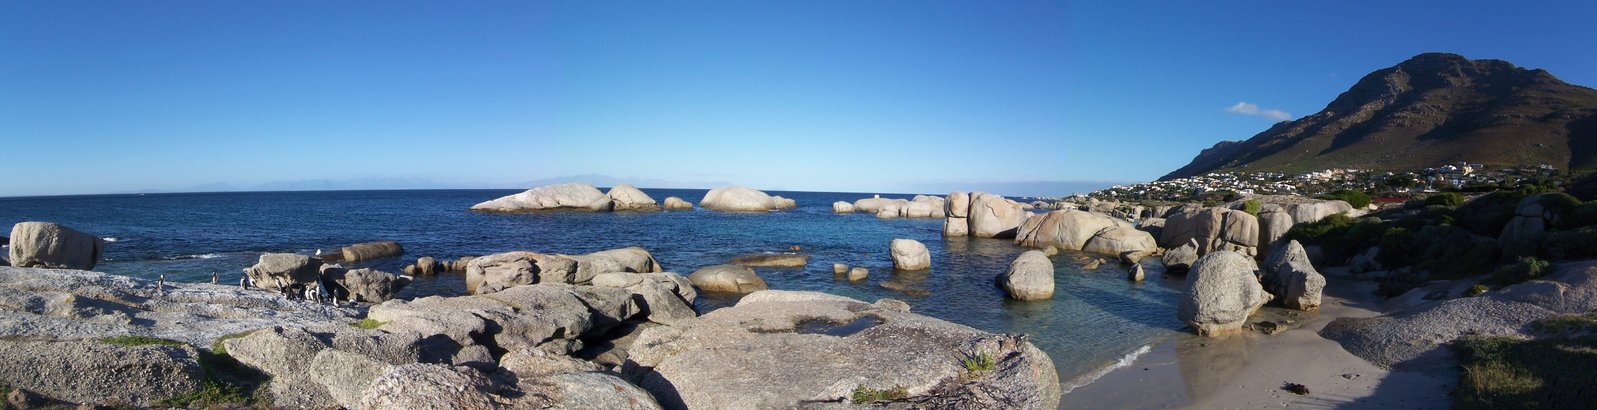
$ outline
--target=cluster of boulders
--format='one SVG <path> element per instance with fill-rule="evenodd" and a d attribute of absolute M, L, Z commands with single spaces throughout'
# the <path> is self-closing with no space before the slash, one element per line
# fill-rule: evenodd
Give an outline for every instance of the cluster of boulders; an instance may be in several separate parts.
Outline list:
<path fill-rule="evenodd" d="M 651 197 L 629 184 L 619 184 L 613 187 L 607 192 L 601 192 L 592 185 L 580 183 L 565 183 L 534 188 L 515 194 L 480 203 L 471 207 L 472 210 L 494 212 L 517 212 L 566 209 L 604 212 L 615 211 L 641 211 L 660 210 L 661 206 Z"/>
<path fill-rule="evenodd" d="M 465 273 L 470 262 L 477 257 L 471 256 L 465 256 L 452 261 L 440 260 L 430 256 L 424 256 L 417 259 L 414 264 L 409 264 L 402 268 L 402 272 L 407 275 L 415 275 L 430 276 L 445 272 Z"/>
<path fill-rule="evenodd" d="M 917 195 L 910 199 L 901 199 L 882 198 L 879 196 L 857 200 L 852 203 L 839 201 L 833 204 L 833 213 L 846 213 L 861 212 L 874 215 L 880 219 L 907 218 L 942 218 L 946 216 L 946 206 L 944 198 L 925 195 Z"/>
<path fill-rule="evenodd" d="M 728 186 L 709 190 L 698 205 L 705 209 L 718 211 L 737 212 L 761 212 L 791 209 L 798 207 L 795 200 L 771 195 L 761 191 L 741 186 Z"/>
<path fill-rule="evenodd" d="M 1147 256 L 1159 253 L 1159 249 L 1152 235 L 1136 228 L 1126 221 L 1101 214 L 1077 210 L 1058 210 L 1029 217 L 1018 229 L 1015 241 L 1018 245 L 1037 248 L 1053 248 L 1057 250 L 1074 250 L 1120 257 L 1128 263 L 1134 263 Z"/>
<path fill-rule="evenodd" d="M 517 286 L 538 283 L 561 283 L 579 285 L 589 284 L 597 274 L 610 272 L 651 273 L 665 272 L 649 252 L 637 246 L 596 252 L 584 255 L 547 254 L 521 251 L 499 253 L 473 258 L 466 268 L 465 287 L 469 294 L 485 294 Z"/>
<path fill-rule="evenodd" d="M 260 256 L 256 264 L 243 269 L 245 275 L 241 281 L 242 288 L 256 287 L 281 293 L 291 298 L 299 298 L 336 303 L 341 300 L 351 303 L 361 302 L 378 303 L 390 300 L 412 281 L 413 277 L 406 275 L 397 275 L 368 268 L 348 269 L 341 265 L 324 263 L 322 259 L 298 254 L 268 253 Z"/>
<path fill-rule="evenodd" d="M 946 216 L 942 231 L 944 237 L 970 236 L 980 238 L 1014 238 L 1019 228 L 1033 213 L 1028 212 L 1029 206 L 1001 196 L 980 192 L 969 193 L 963 192 L 955 192 L 948 195 L 946 201 Z"/>

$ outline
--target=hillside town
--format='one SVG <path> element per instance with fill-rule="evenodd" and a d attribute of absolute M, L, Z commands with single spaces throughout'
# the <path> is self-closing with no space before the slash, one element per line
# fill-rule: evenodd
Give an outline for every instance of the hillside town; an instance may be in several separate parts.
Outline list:
<path fill-rule="evenodd" d="M 1547 164 L 1495 167 L 1461 161 L 1417 171 L 1380 171 L 1345 168 L 1336 168 L 1293 174 L 1274 172 L 1216 172 L 1197 176 L 1129 185 L 1119 185 L 1086 194 L 1078 194 L 1068 199 L 1080 201 L 1088 199 L 1130 201 L 1229 201 L 1233 196 L 1245 194 L 1314 196 L 1345 189 L 1367 192 L 1381 196 L 1405 198 L 1421 194 L 1441 192 L 1482 192 L 1528 185 L 1560 186 L 1568 180 L 1569 173 Z"/>

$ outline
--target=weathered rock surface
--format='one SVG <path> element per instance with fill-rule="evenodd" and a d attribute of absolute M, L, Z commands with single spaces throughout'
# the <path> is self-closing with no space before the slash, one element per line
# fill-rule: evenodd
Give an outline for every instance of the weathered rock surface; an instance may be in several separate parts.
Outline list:
<path fill-rule="evenodd" d="M 711 210 L 720 211 L 745 212 L 759 212 L 789 209 L 796 207 L 795 203 L 790 199 L 772 196 L 760 191 L 740 186 L 730 186 L 711 189 L 700 202 L 700 207 Z"/>
<path fill-rule="evenodd" d="M 363 409 L 485 409 L 501 407 L 508 399 L 489 393 L 499 390 L 492 380 L 474 369 L 467 367 L 417 363 L 392 368 L 372 382 L 362 395 L 358 408 Z"/>
<path fill-rule="evenodd" d="M 596 275 L 592 282 L 594 286 L 609 287 L 627 289 L 635 295 L 634 301 L 650 322 L 669 325 L 698 316 L 692 306 L 697 294 L 689 280 L 674 273 L 636 273 L 614 272 Z"/>
<path fill-rule="evenodd" d="M 663 207 L 668 210 L 693 210 L 693 204 L 677 197 L 671 196 L 673 197 L 667 197 L 663 202 Z"/>
<path fill-rule="evenodd" d="M 1201 257 L 1193 264 L 1186 280 L 1188 290 L 1181 296 L 1178 313 L 1178 318 L 1193 328 L 1201 336 L 1218 336 L 1240 331 L 1249 316 L 1272 298 L 1264 292 L 1255 273 L 1258 269 L 1252 258 L 1241 253 L 1229 251 L 1215 251 Z"/>
<path fill-rule="evenodd" d="M 1125 221 L 1103 215 L 1074 209 L 1053 211 L 1028 218 L 1017 228 L 1016 245 L 1038 248 L 1053 246 L 1062 250 L 1082 250 L 1095 235 L 1107 229 L 1119 227 L 1131 228 L 1131 224 Z M 1119 236 L 1130 238 L 1123 234 Z"/>
<path fill-rule="evenodd" d="M 1022 336 L 992 334 L 955 324 L 905 312 L 893 303 L 869 304 L 837 296 L 808 292 L 761 291 L 747 296 L 734 307 L 720 309 L 684 325 L 652 328 L 641 334 L 630 356 L 636 364 L 630 375 L 658 399 L 664 408 L 709 408 L 724 409 L 791 408 L 847 402 L 854 388 L 890 389 L 901 385 L 910 395 L 897 405 L 922 408 L 994 408 L 1053 409 L 1059 404 L 1060 388 L 1051 360 Z M 958 357 L 980 352 L 991 354 L 997 364 L 995 370 L 966 375 Z M 771 360 L 778 356 L 804 360 Z"/>
<path fill-rule="evenodd" d="M 243 270 L 255 286 L 278 291 L 282 291 L 296 285 L 314 287 L 320 276 L 321 261 L 304 255 L 279 253 L 268 253 L 260 256 L 257 264 Z"/>
<path fill-rule="evenodd" d="M 1530 322 L 1561 314 L 1597 312 L 1597 261 L 1582 261 L 1558 265 L 1553 274 L 1474 297 L 1466 297 L 1424 304 L 1381 316 L 1366 318 L 1338 318 L 1329 323 L 1319 332 L 1323 337 L 1337 341 L 1349 352 L 1382 367 L 1406 370 L 1430 371 L 1457 366 L 1455 361 L 1449 359 L 1448 343 L 1464 335 L 1474 334 L 1492 336 L 1524 336 Z M 1410 292 L 1430 292 L 1422 288 Z"/>
<path fill-rule="evenodd" d="M 838 201 L 833 203 L 832 208 L 834 213 L 844 214 L 849 213 L 853 213 L 855 209 L 852 203 L 842 201 Z"/>
<path fill-rule="evenodd" d="M 77 402 L 103 405 L 124 404 L 138 406 L 155 406 L 161 400 L 198 391 L 201 386 L 202 374 L 198 359 L 198 351 L 189 346 L 176 347 L 155 345 L 131 347 L 119 346 L 92 339 L 64 341 L 36 341 L 0 340 L 0 383 L 13 388 L 21 388 L 53 398 Z"/>
<path fill-rule="evenodd" d="M 632 185 L 626 184 L 616 184 L 604 195 L 612 201 L 612 210 L 617 211 L 642 211 L 661 210 L 660 205 L 651 197 Z"/>
<path fill-rule="evenodd" d="M 900 238 L 892 240 L 890 244 L 890 253 L 895 269 L 904 270 L 922 270 L 931 268 L 931 261 L 928 249 L 925 245 L 918 241 Z"/>
<path fill-rule="evenodd" d="M 98 237 L 53 223 L 43 222 L 20 222 L 13 226 L 9 240 L 9 264 L 13 266 L 88 270 L 93 268 L 101 257 L 105 242 Z"/>
<path fill-rule="evenodd" d="M 1217 207 L 1213 207 L 1192 211 L 1177 212 L 1167 217 L 1158 242 L 1161 247 L 1170 248 L 1179 246 L 1193 240 L 1197 240 L 1197 253 L 1201 256 L 1213 251 L 1222 250 L 1237 251 L 1250 256 L 1256 255 L 1260 232 L 1258 218 L 1243 211 Z"/>
<path fill-rule="evenodd" d="M 400 256 L 404 253 L 402 246 L 394 241 L 375 241 L 355 244 L 341 248 L 342 260 L 353 262 Z"/>
<path fill-rule="evenodd" d="M 1157 244 L 1152 235 L 1146 232 L 1127 226 L 1115 226 L 1101 231 L 1092 236 L 1081 250 L 1085 252 L 1119 256 L 1131 254 L 1139 255 L 1135 259 L 1158 250 Z"/>
<path fill-rule="evenodd" d="M 367 268 L 349 270 L 343 273 L 341 278 L 337 278 L 336 282 L 350 292 L 350 295 L 358 301 L 374 303 L 380 303 L 392 299 L 401 290 L 411 282 L 412 278 L 405 276 L 400 276 Z"/>
<path fill-rule="evenodd" d="M 809 259 L 808 255 L 797 253 L 786 252 L 784 253 L 760 253 L 740 255 L 731 259 L 728 263 L 730 264 L 748 267 L 781 267 L 794 268 L 806 266 Z"/>
<path fill-rule="evenodd" d="M 967 218 L 961 217 L 950 217 L 945 219 L 942 229 L 942 235 L 946 237 L 964 237 L 969 235 L 969 222 Z"/>
<path fill-rule="evenodd" d="M 591 185 L 579 183 L 567 183 L 533 188 L 523 192 L 473 205 L 470 210 L 494 212 L 512 212 L 565 209 L 575 210 L 608 211 L 612 209 L 614 203 L 609 197 Z"/>
<path fill-rule="evenodd" d="M 715 292 L 740 293 L 748 293 L 768 289 L 766 284 L 752 269 L 736 265 L 725 264 L 709 266 L 702 268 L 689 275 L 688 280 L 701 290 Z"/>
<path fill-rule="evenodd" d="M 1010 297 L 1021 300 L 1040 300 L 1052 298 L 1055 291 L 1054 270 L 1053 264 L 1042 251 L 1032 250 L 1022 253 L 1013 261 L 1009 265 L 1005 273 L 998 277 L 998 283 Z"/>
<path fill-rule="evenodd" d="M 1321 304 L 1322 293 L 1327 280 L 1313 267 L 1305 250 L 1297 241 L 1293 240 L 1281 246 L 1271 253 L 1263 267 L 1264 274 L 1260 282 L 1266 291 L 1274 296 L 1273 301 L 1277 301 L 1286 308 L 1308 311 L 1316 310 Z"/>
<path fill-rule="evenodd" d="M 1499 237 L 1500 240 L 1506 241 L 1521 237 L 1538 234 L 1544 232 L 1560 219 L 1561 215 L 1556 214 L 1542 205 L 1543 200 L 1553 194 L 1535 194 L 1523 198 L 1515 208 L 1514 215 L 1504 227 Z"/>
<path fill-rule="evenodd" d="M 1192 264 L 1198 259 L 1197 246 L 1196 240 L 1190 240 L 1187 244 L 1168 250 L 1161 258 L 1163 263 L 1168 270 L 1175 272 L 1183 272 L 1189 269 Z"/>
<path fill-rule="evenodd" d="M 969 232 L 971 236 L 982 238 L 1013 238 L 1021 224 L 1027 219 L 1027 215 L 1018 202 L 996 195 L 978 192 L 972 194 L 969 209 Z"/>

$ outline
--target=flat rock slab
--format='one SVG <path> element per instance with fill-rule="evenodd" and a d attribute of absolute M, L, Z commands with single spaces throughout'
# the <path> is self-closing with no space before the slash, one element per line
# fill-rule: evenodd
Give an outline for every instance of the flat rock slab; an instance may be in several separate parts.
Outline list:
<path fill-rule="evenodd" d="M 845 406 L 856 389 L 888 390 L 903 387 L 908 397 L 881 404 L 891 407 L 945 408 L 970 407 L 1054 409 L 1061 394 L 1056 372 L 1048 356 L 1018 335 L 999 335 L 907 312 L 902 303 L 885 300 L 872 305 L 844 297 L 813 292 L 761 291 L 746 296 L 738 304 L 674 326 L 654 327 L 643 332 L 633 346 L 629 374 L 668 408 L 706 408 L 733 409 Z M 968 374 L 960 359 L 986 352 L 994 362 L 992 369 Z"/>

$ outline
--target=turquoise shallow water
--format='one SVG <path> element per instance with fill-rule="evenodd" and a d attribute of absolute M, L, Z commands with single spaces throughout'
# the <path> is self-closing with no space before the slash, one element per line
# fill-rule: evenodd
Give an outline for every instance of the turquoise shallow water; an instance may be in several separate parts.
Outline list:
<path fill-rule="evenodd" d="M 1183 325 L 1173 317 L 1182 279 L 1163 275 L 1158 263 L 1147 265 L 1148 281 L 1128 283 L 1125 267 L 1112 263 L 1092 272 L 1079 269 L 1086 255 L 1068 252 L 1055 256 L 1057 292 L 1051 301 L 1020 302 L 1008 300 L 992 281 L 1022 249 L 1005 240 L 940 237 L 941 218 L 880 220 L 865 214 L 834 215 L 829 204 L 871 196 L 851 193 L 771 192 L 797 200 L 799 210 L 754 214 L 701 211 L 632 213 L 555 212 L 526 214 L 487 214 L 465 211 L 473 204 L 517 192 L 512 190 L 429 190 L 115 195 L 0 199 L 0 224 L 32 220 L 56 222 L 115 241 L 109 243 L 98 271 L 149 278 L 162 274 L 175 281 L 208 281 L 212 271 L 221 273 L 223 283 L 236 283 L 241 270 L 265 252 L 312 252 L 370 240 L 398 240 L 406 249 L 404 257 L 365 264 L 394 272 L 420 255 L 445 259 L 515 250 L 573 254 L 636 245 L 649 249 L 666 268 L 685 275 L 702 266 L 722 263 L 738 254 L 785 250 L 796 244 L 812 257 L 807 268 L 757 270 L 773 289 L 821 291 L 866 300 L 892 298 L 910 302 L 913 311 L 992 332 L 1025 332 L 1053 358 L 1067 385 L 1144 347 L 1174 339 Z M 916 239 L 928 245 L 934 268 L 922 273 L 892 272 L 887 243 L 896 238 Z M 401 297 L 463 293 L 462 275 L 448 274 L 418 279 Z M 833 278 L 833 262 L 870 268 L 870 279 L 853 283 Z M 705 191 L 644 189 L 657 200 L 674 195 L 696 204 Z M 736 296 L 707 294 L 696 304 L 701 313 L 736 302 Z"/>

